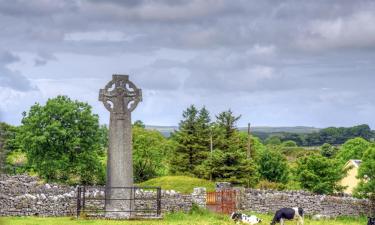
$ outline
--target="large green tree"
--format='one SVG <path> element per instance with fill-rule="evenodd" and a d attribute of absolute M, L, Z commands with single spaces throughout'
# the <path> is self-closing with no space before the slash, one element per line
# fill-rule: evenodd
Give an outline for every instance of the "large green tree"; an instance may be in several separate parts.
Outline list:
<path fill-rule="evenodd" d="M 358 196 L 363 197 L 369 198 L 374 201 L 375 201 L 375 147 L 371 147 L 367 149 L 362 158 L 362 161 L 359 168 L 358 174 L 358 178 L 362 179 L 361 180 L 358 186 L 355 191 L 356 195 L 360 195 Z"/>
<path fill-rule="evenodd" d="M 147 130 L 141 126 L 140 127 L 136 123 L 133 127 L 133 154 L 134 176 L 135 182 L 142 182 L 149 179 L 159 176 L 166 175 L 168 171 L 168 160 L 170 159 L 170 155 L 174 147 L 174 144 L 172 140 L 168 140 L 159 132 L 155 130 Z"/>
<path fill-rule="evenodd" d="M 248 135 L 244 132 L 239 132 L 236 124 L 240 116 L 235 116 L 231 110 L 223 112 L 216 116 L 216 120 L 212 127 L 213 145 L 214 150 L 201 166 L 198 167 L 199 175 L 202 177 L 218 181 L 227 181 L 235 184 L 239 184 L 252 187 L 257 183 L 259 178 L 257 168 L 254 160 L 248 159 L 246 154 L 248 146 Z M 256 156 L 261 149 L 260 145 L 262 145 L 257 138 L 251 138 L 253 155 L 251 156 Z"/>
<path fill-rule="evenodd" d="M 345 142 L 341 147 L 338 153 L 337 154 L 337 159 L 342 163 L 340 164 L 345 164 L 348 160 L 355 159 L 362 159 L 364 152 L 373 144 L 362 138 L 358 137 L 358 138 L 351 139 Z"/>
<path fill-rule="evenodd" d="M 86 103 L 72 100 L 65 96 L 58 96 L 55 98 L 49 99 L 44 106 L 37 103 L 30 108 L 29 112 L 25 112 L 22 121 L 22 125 L 17 135 L 17 139 L 22 150 L 26 152 L 28 166 L 40 176 L 48 181 L 52 181 L 89 184 L 96 183 L 100 183 L 104 181 L 104 168 L 99 157 L 104 153 L 100 143 L 101 135 L 98 120 L 98 116 L 92 113 L 91 107 Z"/>
<path fill-rule="evenodd" d="M 188 174 L 197 175 L 196 167 L 203 163 L 204 160 L 208 157 L 210 149 L 210 119 L 208 111 L 204 107 L 199 110 L 193 105 L 192 105 L 183 112 L 183 118 L 179 125 L 179 130 L 172 133 L 172 139 L 177 143 L 177 147 L 175 148 L 174 155 L 170 162 L 171 166 L 170 170 L 172 174 Z"/>
<path fill-rule="evenodd" d="M 346 176 L 347 170 L 343 169 L 341 165 L 336 161 L 332 159 L 327 158 L 320 155 L 316 155 L 312 157 L 308 156 L 304 157 L 297 161 L 296 173 L 297 179 L 301 184 L 304 189 L 317 193 L 322 194 L 331 194 L 337 191 L 342 191 L 344 187 L 340 186 L 338 183 L 342 178 Z"/>
<path fill-rule="evenodd" d="M 278 151 L 276 150 L 270 150 L 266 149 L 268 150 L 262 152 L 259 159 L 259 172 L 263 179 L 265 179 L 272 182 L 287 183 L 288 180 L 289 170 L 286 158 Z"/>

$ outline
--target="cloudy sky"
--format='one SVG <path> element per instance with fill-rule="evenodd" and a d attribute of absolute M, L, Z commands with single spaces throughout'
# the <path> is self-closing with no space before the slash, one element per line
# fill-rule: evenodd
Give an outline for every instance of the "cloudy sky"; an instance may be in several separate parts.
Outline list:
<path fill-rule="evenodd" d="M 61 94 L 92 104 L 94 112 L 99 114 L 102 123 L 108 123 L 108 113 L 98 99 L 98 90 L 104 87 L 114 73 L 129 74 L 132 81 L 143 90 L 144 99 L 133 113 L 133 120 L 140 119 L 151 125 L 177 125 L 185 108 L 189 105 L 206 106 L 213 115 L 229 108 L 242 116 L 239 126 L 250 122 L 255 125 L 284 126 L 306 125 L 319 127 L 334 126 L 348 126 L 365 123 L 375 128 L 375 1 L 345 0 L 329 1 L 325 0 L 303 1 L 214 0 L 13 0 L 0 0 L 0 120 L 16 125 L 20 123 L 21 113 L 37 102 L 44 104 L 47 99 Z"/>

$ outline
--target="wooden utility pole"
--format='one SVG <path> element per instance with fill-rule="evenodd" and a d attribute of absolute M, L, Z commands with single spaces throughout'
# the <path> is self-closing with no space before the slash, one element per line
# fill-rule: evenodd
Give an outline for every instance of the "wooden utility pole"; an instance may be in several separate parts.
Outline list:
<path fill-rule="evenodd" d="M 248 123 L 248 145 L 247 154 L 247 158 L 250 159 L 251 157 L 251 138 L 250 127 L 250 123 Z"/>

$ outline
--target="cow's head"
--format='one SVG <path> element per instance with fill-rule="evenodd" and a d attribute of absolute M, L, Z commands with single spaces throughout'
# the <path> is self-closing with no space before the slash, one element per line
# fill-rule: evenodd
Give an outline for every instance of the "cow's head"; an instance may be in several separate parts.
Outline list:
<path fill-rule="evenodd" d="M 237 221 L 242 220 L 242 214 L 237 212 L 233 212 L 230 217 L 232 220 Z"/>

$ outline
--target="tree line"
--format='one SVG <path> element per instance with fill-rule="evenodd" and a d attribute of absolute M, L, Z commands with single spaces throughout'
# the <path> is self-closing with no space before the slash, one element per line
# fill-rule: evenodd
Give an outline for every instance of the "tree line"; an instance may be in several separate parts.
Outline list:
<path fill-rule="evenodd" d="M 337 183 L 347 174 L 343 166 L 349 159 L 362 159 L 359 176 L 363 181 L 357 191 L 358 196 L 368 197 L 373 196 L 375 181 L 373 169 L 375 164 L 375 145 L 361 136 L 366 127 L 360 125 L 356 128 L 358 136 L 344 142 L 340 148 L 327 142 L 322 144 L 319 152 L 296 147 L 300 144 L 293 140 L 271 137 L 264 143 L 258 138 L 238 130 L 237 123 L 241 117 L 228 110 L 220 113 L 212 118 L 208 110 L 191 105 L 183 112 L 179 127 L 169 138 L 164 137 L 161 133 L 155 130 L 147 130 L 141 121 L 135 121 L 133 125 L 133 150 L 134 178 L 137 183 L 156 177 L 167 175 L 186 175 L 214 181 L 227 181 L 234 184 L 248 187 L 286 189 L 303 189 L 323 194 L 328 194 L 340 191 L 344 188 Z M 105 180 L 106 153 L 108 146 L 108 127 L 99 124 L 98 115 L 93 114 L 90 104 L 72 100 L 66 96 L 60 96 L 48 100 L 45 105 L 36 104 L 23 114 L 21 125 L 16 127 L 0 122 L 0 155 L 1 171 L 36 174 L 47 181 L 51 181 L 72 184 L 104 184 Z M 289 158 L 295 153 L 295 161 Z M 332 139 L 327 133 L 326 140 Z"/>
<path fill-rule="evenodd" d="M 298 146 L 320 146 L 326 143 L 333 145 L 340 145 L 344 143 L 348 140 L 358 137 L 362 137 L 364 139 L 369 141 L 375 139 L 375 131 L 372 131 L 367 124 L 363 124 L 358 126 L 348 127 L 330 127 L 322 129 L 317 132 L 309 133 L 293 133 L 285 132 L 271 133 L 254 132 L 254 136 L 255 135 L 259 137 L 266 142 L 273 139 L 278 138 L 282 142 L 289 140 L 296 142 Z"/>

